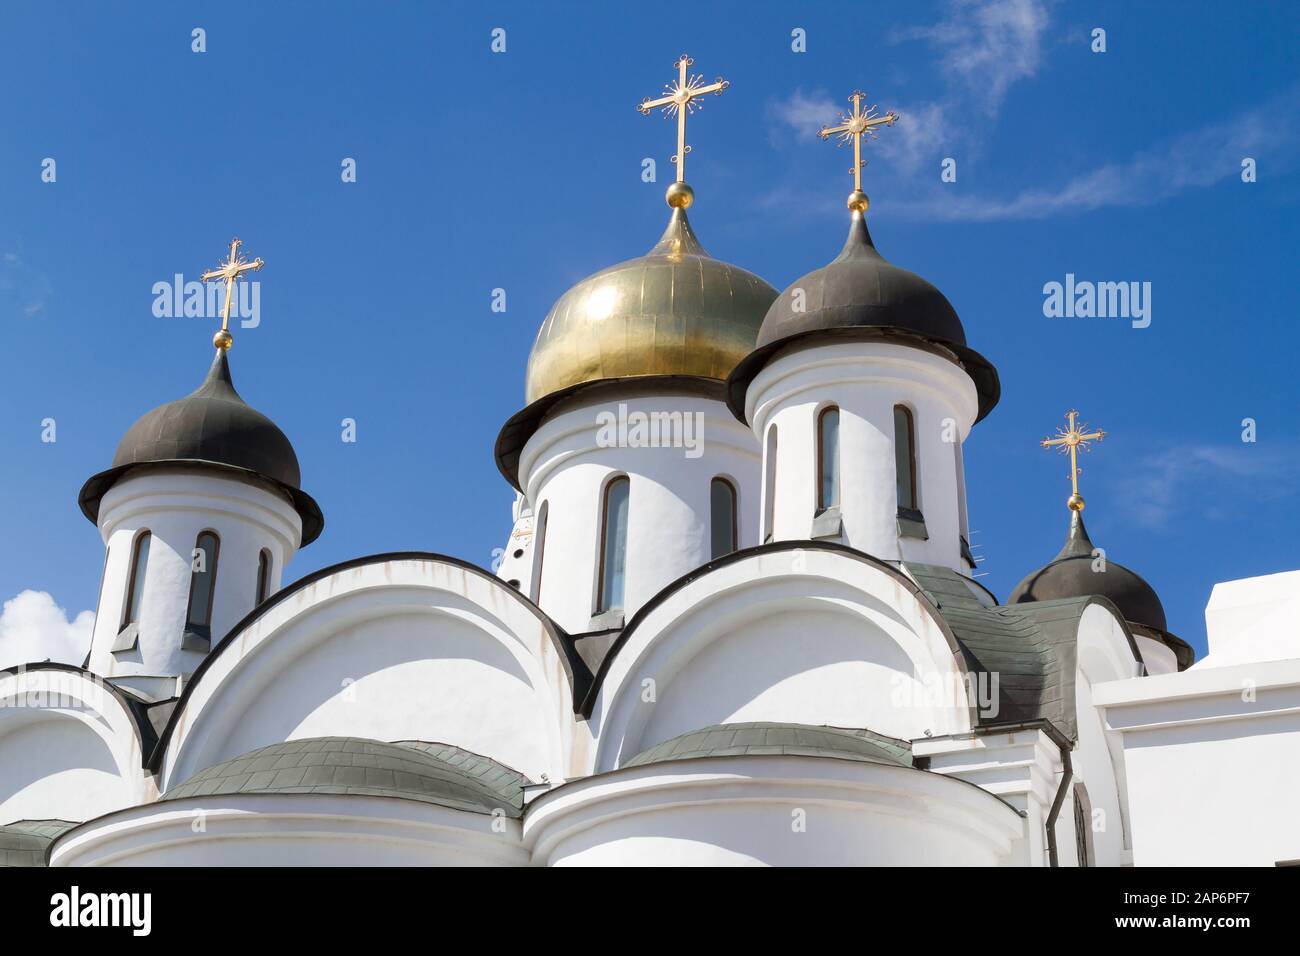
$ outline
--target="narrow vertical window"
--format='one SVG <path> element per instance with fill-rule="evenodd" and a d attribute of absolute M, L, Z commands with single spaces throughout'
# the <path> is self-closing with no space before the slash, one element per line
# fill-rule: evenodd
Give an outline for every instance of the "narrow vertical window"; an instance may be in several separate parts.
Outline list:
<path fill-rule="evenodd" d="M 767 432 L 765 459 L 765 471 L 763 492 L 764 498 L 764 544 L 774 539 L 774 531 L 778 437 L 777 426 L 771 425 Z"/>
<path fill-rule="evenodd" d="M 817 460 L 818 474 L 818 512 L 839 505 L 839 444 L 838 440 L 839 416 L 838 408 L 831 406 L 822 410 L 818 418 Z"/>
<path fill-rule="evenodd" d="M 534 545 L 534 571 L 532 576 L 533 586 L 533 602 L 536 604 L 540 602 L 544 561 L 548 511 L 549 502 L 543 502 L 539 510 L 535 528 Z"/>
<path fill-rule="evenodd" d="M 132 553 L 130 573 L 127 589 L 126 602 L 123 613 L 121 627 L 125 628 L 129 624 L 138 623 L 142 599 L 151 540 L 151 533 L 147 530 L 140 533 L 135 540 Z"/>
<path fill-rule="evenodd" d="M 269 595 L 271 571 L 271 557 L 268 550 L 262 549 L 259 554 L 256 595 L 255 606 L 260 605 Z"/>
<path fill-rule="evenodd" d="M 731 483 L 724 478 L 714 478 L 711 483 L 710 496 L 711 540 L 711 558 L 716 559 L 737 549 L 737 533 L 736 492 Z"/>
<path fill-rule="evenodd" d="M 915 442 L 913 417 L 909 409 L 901 405 L 895 405 L 894 413 L 897 500 L 899 509 L 918 510 L 917 494 Z"/>
<path fill-rule="evenodd" d="M 602 513 L 599 589 L 596 611 L 601 612 L 623 608 L 627 543 L 629 492 L 629 478 L 619 477 L 609 481 L 605 491 Z"/>
<path fill-rule="evenodd" d="M 1074 791 L 1074 823 L 1076 843 L 1076 858 L 1078 867 L 1088 867 L 1092 865 L 1092 859 L 1089 843 L 1089 834 L 1091 813 L 1084 790 L 1080 787 L 1076 787 Z"/>
<path fill-rule="evenodd" d="M 188 628 L 206 628 L 210 626 L 219 548 L 219 539 L 213 531 L 204 531 L 198 535 L 192 557 L 191 566 L 192 570 L 187 623 Z"/>

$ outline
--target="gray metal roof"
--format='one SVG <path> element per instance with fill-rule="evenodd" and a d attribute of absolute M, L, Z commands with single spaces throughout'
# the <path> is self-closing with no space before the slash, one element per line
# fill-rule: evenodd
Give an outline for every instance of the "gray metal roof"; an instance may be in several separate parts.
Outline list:
<path fill-rule="evenodd" d="M 276 743 L 206 769 L 163 794 L 162 800 L 245 794 L 343 794 L 400 798 L 489 815 L 498 808 L 514 819 L 522 816 L 522 786 L 527 782 L 524 776 L 485 757 L 449 745 L 408 742 L 400 744 L 345 737 L 323 737 Z"/>
<path fill-rule="evenodd" d="M 522 808 L 524 786 L 529 782 L 524 775 L 485 756 L 448 744 L 410 740 L 396 742 L 401 746 L 418 750 L 457 769 L 465 775 L 495 793 L 508 805 Z"/>
<path fill-rule="evenodd" d="M 632 767 L 677 760 L 735 756 L 788 755 L 822 757 L 912 767 L 910 744 L 868 732 L 790 723 L 752 722 L 711 726 L 684 734 L 659 744 L 633 757 L 623 766 Z"/>
<path fill-rule="evenodd" d="M 46 863 L 46 849 L 53 839 L 77 824 L 61 820 L 23 820 L 0 827 L 0 867 L 44 867 Z"/>
<path fill-rule="evenodd" d="M 1078 737 L 1075 705 L 1076 643 L 1079 619 L 1087 606 L 1100 600 L 1095 596 L 987 608 L 976 598 L 962 576 L 950 568 L 906 562 L 905 567 L 923 589 L 956 636 L 972 673 L 997 676 L 996 708 L 979 712 L 979 724 L 985 726 L 1048 720 L 1070 741 Z M 1130 647 L 1137 661 L 1141 657 L 1130 634 Z"/>

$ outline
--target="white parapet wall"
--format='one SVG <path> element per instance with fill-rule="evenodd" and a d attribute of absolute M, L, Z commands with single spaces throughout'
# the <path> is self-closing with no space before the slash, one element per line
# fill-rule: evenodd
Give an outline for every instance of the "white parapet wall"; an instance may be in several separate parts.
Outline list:
<path fill-rule="evenodd" d="M 870 865 L 877 866 L 941 865 L 1003 866 L 1016 864 L 1023 853 L 1023 823 L 1016 810 L 989 792 L 960 780 L 904 767 L 816 757 L 784 756 L 737 756 L 683 760 L 630 768 L 568 784 L 537 798 L 530 807 L 523 830 L 535 864 L 598 866 Z"/>
<path fill-rule="evenodd" d="M 1296 813 L 1296 795 L 1300 790 L 1300 659 L 1196 668 L 1184 672 L 1110 682 L 1093 686 L 1093 701 L 1102 709 L 1108 726 L 1122 735 L 1135 865 L 1268 866 L 1300 859 L 1300 817 Z"/>
<path fill-rule="evenodd" d="M 1300 570 L 1219 583 L 1215 585 L 1205 612 L 1209 650 L 1209 655 L 1195 666 L 1208 667 L 1257 661 L 1300 658 Z"/>

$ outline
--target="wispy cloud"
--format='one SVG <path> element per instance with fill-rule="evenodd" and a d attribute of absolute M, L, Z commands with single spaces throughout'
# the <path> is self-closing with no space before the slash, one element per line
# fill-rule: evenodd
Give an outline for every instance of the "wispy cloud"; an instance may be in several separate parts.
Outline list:
<path fill-rule="evenodd" d="M 800 88 L 786 98 L 769 102 L 767 108 L 768 116 L 778 124 L 791 128 L 800 135 L 814 136 L 821 127 L 830 123 L 842 111 L 839 104 L 821 89 L 807 94 Z"/>
<path fill-rule="evenodd" d="M 1187 512 L 1189 500 L 1196 499 L 1196 513 L 1211 519 L 1229 518 L 1232 501 L 1256 503 L 1264 499 L 1276 499 L 1293 494 L 1300 479 L 1300 450 L 1293 447 L 1265 447 L 1255 443 L 1207 444 L 1160 448 L 1137 460 L 1121 483 L 1120 499 L 1126 502 L 1136 523 L 1146 528 L 1158 530 L 1166 527 L 1175 516 Z"/>
<path fill-rule="evenodd" d="M 4 602 L 0 615 L 0 668 L 49 660 L 62 663 L 81 664 L 89 646 L 94 614 L 90 610 L 83 611 L 71 620 L 49 593 L 29 589 Z"/>
<path fill-rule="evenodd" d="M 1057 185 L 1027 189 L 1009 197 L 953 196 L 937 189 L 932 195 L 890 203 L 891 213 L 929 219 L 984 221 L 1015 219 L 1040 219 L 1071 212 L 1083 212 L 1107 207 L 1151 205 L 1193 189 L 1208 187 L 1230 178 L 1240 177 L 1242 159 L 1249 156 L 1278 167 L 1291 165 L 1300 146 L 1300 130 L 1296 118 L 1300 105 L 1300 88 L 1294 88 L 1265 103 L 1249 109 L 1234 118 L 1189 132 L 1137 153 L 1125 161 L 1105 164 Z"/>
<path fill-rule="evenodd" d="M 939 67 L 949 82 L 947 90 L 936 100 L 909 102 L 890 99 L 879 106 L 897 111 L 903 119 L 873 143 L 871 151 L 907 174 L 924 165 L 934 163 L 957 141 L 969 152 L 977 149 L 983 132 L 1014 84 L 1033 77 L 1039 69 L 1044 35 L 1050 21 L 1044 0 L 949 0 L 944 18 L 938 24 L 897 30 L 887 38 L 892 42 L 924 41 L 933 51 Z M 781 142 L 789 130 L 808 138 L 848 109 L 842 96 L 832 96 L 820 88 L 809 92 L 799 89 L 786 98 L 769 103 L 773 142 Z M 979 114 L 979 122 L 971 124 L 957 118 Z"/>
<path fill-rule="evenodd" d="M 1011 86 L 1036 74 L 1041 61 L 1043 36 L 1049 21 L 1046 5 L 1040 0 L 949 0 L 947 16 L 937 25 L 896 30 L 889 38 L 894 43 L 918 38 L 930 42 L 938 54 L 940 67 L 961 88 L 957 92 L 980 106 L 987 116 L 996 114 Z"/>
<path fill-rule="evenodd" d="M 933 176 L 911 176 L 914 192 L 898 191 L 879 198 L 891 217 L 947 221 L 1035 220 L 1108 208 L 1146 206 L 1240 176 L 1242 159 L 1250 156 L 1274 172 L 1294 165 L 1300 149 L 1300 89 L 1300 85 L 1230 117 L 1152 144 L 1122 159 L 1007 194 L 976 195 L 946 187 Z M 1032 79 L 1040 71 L 1051 18 L 1046 0 L 949 0 L 943 20 L 935 25 L 899 29 L 889 36 L 893 42 L 922 41 L 930 46 L 949 88 L 933 102 L 883 104 L 899 110 L 901 121 L 872 144 L 872 150 L 906 175 L 932 166 L 957 146 L 964 157 L 976 153 L 1013 85 Z M 770 104 L 769 114 L 774 123 L 809 135 L 842 111 L 843 104 L 822 90 L 796 91 L 790 98 Z M 840 207 L 839 199 L 822 192 L 784 187 L 759 201 L 766 206 L 797 204 L 805 210 L 831 211 Z"/>

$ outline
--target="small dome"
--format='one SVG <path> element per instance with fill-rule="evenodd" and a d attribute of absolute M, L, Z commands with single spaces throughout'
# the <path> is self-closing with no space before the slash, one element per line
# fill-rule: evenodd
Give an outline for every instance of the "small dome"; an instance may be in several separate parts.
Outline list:
<path fill-rule="evenodd" d="M 303 546 L 318 537 L 324 522 L 314 501 L 299 488 L 300 472 L 296 454 L 288 438 L 269 418 L 247 405 L 234 388 L 225 349 L 218 349 L 205 380 L 192 394 L 155 408 L 136 421 L 119 442 L 110 470 L 90 478 L 80 495 L 82 509 L 92 521 L 97 520 L 100 500 L 116 480 L 133 467 L 169 463 L 202 464 L 251 474 L 277 484 L 292 500 L 303 521 Z"/>
<path fill-rule="evenodd" d="M 530 404 L 554 393 L 586 382 L 644 376 L 694 376 L 722 381 L 754 346 L 764 315 L 777 295 L 776 290 L 754 274 L 710 257 L 695 237 L 684 208 L 675 208 L 661 240 L 644 256 L 614 265 L 580 281 L 559 298 L 541 325 L 529 359 L 526 376 L 526 401 Z"/>
<path fill-rule="evenodd" d="M 201 771 L 162 795 L 164 801 L 219 795 L 283 793 L 292 794 L 341 794 L 400 798 L 489 815 L 499 809 L 512 818 L 521 818 L 524 776 L 488 758 L 453 746 L 412 741 L 395 743 L 348 737 L 323 737 L 289 741 L 270 745 Z"/>
<path fill-rule="evenodd" d="M 736 416 L 744 421 L 744 396 L 749 384 L 775 353 L 796 342 L 837 338 L 860 340 L 864 338 L 894 340 L 940 353 L 957 362 L 973 378 L 979 397 L 978 421 L 987 415 L 997 403 L 1001 388 L 995 368 L 983 356 L 968 347 L 964 328 L 950 302 L 936 287 L 918 275 L 889 263 L 875 248 L 862 213 L 853 212 L 848 237 L 839 255 L 832 262 L 796 280 L 771 304 L 759 330 L 756 349 L 741 361 L 728 380 L 728 405 Z"/>
<path fill-rule="evenodd" d="M 1054 600 L 1097 595 L 1107 598 L 1116 606 L 1126 621 L 1163 633 L 1166 629 L 1166 617 L 1161 601 L 1153 588 L 1140 575 L 1107 558 L 1104 571 L 1093 571 L 1093 544 L 1088 536 L 1080 512 L 1074 510 L 1066 543 L 1055 559 L 1020 582 L 1007 599 L 1007 604 Z"/>
<path fill-rule="evenodd" d="M 849 234 L 841 253 L 831 263 L 798 279 L 777 298 L 768 311 L 758 335 L 758 348 L 814 330 L 878 327 L 905 330 L 946 343 L 966 346 L 966 335 L 957 314 L 945 296 L 928 281 L 885 260 L 875 248 L 862 215 L 857 213 L 852 216 Z"/>
<path fill-rule="evenodd" d="M 633 757 L 625 766 L 632 767 L 670 761 L 716 757 L 777 755 L 825 757 L 912 767 L 911 747 L 906 743 L 865 731 L 844 730 L 822 726 L 769 722 L 752 722 L 711 726 L 684 734 L 659 744 Z"/>

